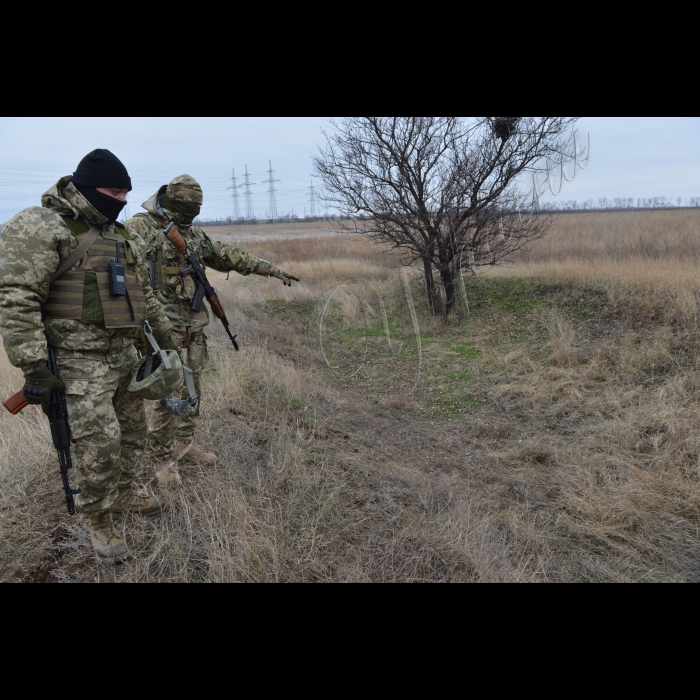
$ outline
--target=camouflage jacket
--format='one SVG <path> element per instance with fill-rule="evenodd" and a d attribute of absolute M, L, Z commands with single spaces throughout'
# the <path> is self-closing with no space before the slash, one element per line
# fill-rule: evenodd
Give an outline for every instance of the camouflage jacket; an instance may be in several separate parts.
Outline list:
<path fill-rule="evenodd" d="M 137 231 L 147 244 L 147 256 L 154 269 L 156 295 L 173 325 L 180 328 L 190 328 L 190 332 L 195 332 L 207 326 L 210 320 L 207 305 L 203 303 L 201 311 L 197 313 L 190 310 L 191 300 L 196 290 L 190 276 L 183 279 L 178 270 L 187 266 L 185 259 L 164 236 L 163 231 L 175 216 L 166 210 L 159 209 L 157 202 L 159 192 L 142 205 L 148 213 L 139 213 L 127 222 L 128 226 Z M 232 245 L 226 245 L 213 240 L 199 227 L 178 225 L 178 230 L 187 244 L 190 253 L 206 266 L 220 272 L 234 271 L 245 276 L 255 274 L 269 277 L 275 275 L 277 269 L 272 263 L 256 257 Z"/>
<path fill-rule="evenodd" d="M 31 207 L 19 213 L 4 225 L 0 243 L 0 332 L 10 362 L 27 373 L 42 369 L 47 359 L 47 343 L 64 357 L 94 358 L 109 362 L 117 361 L 125 350 L 133 346 L 138 337 L 139 328 L 107 329 L 104 324 L 73 319 L 42 318 L 42 309 L 49 295 L 51 281 L 58 268 L 78 245 L 78 241 L 64 222 L 62 216 L 70 216 L 77 221 L 83 219 L 92 225 L 101 226 L 104 234 L 114 235 L 115 230 L 65 177 L 42 196 L 42 207 Z M 137 251 L 137 274 L 145 293 L 148 318 L 158 339 L 172 327 L 149 285 L 149 273 L 145 263 L 146 248 L 141 238 L 129 229 L 121 228 L 119 232 L 128 234 Z"/>

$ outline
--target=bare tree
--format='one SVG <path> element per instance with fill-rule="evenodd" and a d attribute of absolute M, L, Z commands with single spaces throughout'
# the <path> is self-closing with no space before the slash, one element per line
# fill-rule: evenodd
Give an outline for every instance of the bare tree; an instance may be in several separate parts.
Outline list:
<path fill-rule="evenodd" d="M 465 270 L 473 274 L 480 265 L 496 265 L 528 243 L 542 236 L 552 221 L 552 214 L 532 205 L 532 177 L 546 171 L 548 175 L 572 157 L 568 135 L 576 117 L 349 117 L 331 122 L 332 128 L 325 132 L 326 143 L 314 159 L 315 173 L 322 179 L 324 203 L 354 216 L 354 229 L 406 254 L 408 261 L 422 263 L 430 308 L 435 313 L 450 313 L 455 307 L 455 278 Z M 447 296 L 444 308 L 433 278 L 437 271 Z"/>

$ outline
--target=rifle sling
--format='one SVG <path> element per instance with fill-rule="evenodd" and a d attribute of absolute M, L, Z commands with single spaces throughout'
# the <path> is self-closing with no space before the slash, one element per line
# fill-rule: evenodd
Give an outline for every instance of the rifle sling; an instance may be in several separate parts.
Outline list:
<path fill-rule="evenodd" d="M 196 400 L 198 398 L 194 382 L 194 375 L 191 369 L 183 365 L 183 371 L 185 378 L 186 385 L 189 395 L 192 400 Z"/>
<path fill-rule="evenodd" d="M 57 270 L 50 283 L 52 285 L 61 277 L 78 263 L 95 242 L 100 233 L 100 227 L 93 226 L 87 233 L 78 246 Z"/>
<path fill-rule="evenodd" d="M 155 353 L 159 354 L 164 367 L 167 371 L 172 369 L 172 365 L 166 352 L 162 350 L 153 335 L 151 326 L 147 321 L 144 328 L 144 332 L 146 337 L 150 343 Z M 148 363 L 147 368 L 152 370 L 152 363 Z M 149 360 L 150 358 L 150 351 L 149 353 Z"/>

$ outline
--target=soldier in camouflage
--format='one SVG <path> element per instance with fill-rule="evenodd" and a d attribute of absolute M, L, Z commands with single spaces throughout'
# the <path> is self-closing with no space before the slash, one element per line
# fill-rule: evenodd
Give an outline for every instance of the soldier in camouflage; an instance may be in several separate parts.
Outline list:
<path fill-rule="evenodd" d="M 0 330 L 10 362 L 25 374 L 25 396 L 30 403 L 47 403 L 52 388 L 65 392 L 75 466 L 78 472 L 76 510 L 88 515 L 96 555 L 108 562 L 120 562 L 129 555 L 125 544 L 113 529 L 112 512 L 132 511 L 148 515 L 161 511 L 161 501 L 132 487 L 148 434 L 143 400 L 127 392 L 137 354 L 134 346 L 146 318 L 165 349 L 175 349 L 170 334 L 171 325 L 150 287 L 144 241 L 130 229 L 116 222 L 132 183 L 122 163 L 109 151 L 98 149 L 85 157 L 72 177 L 64 177 L 42 196 L 42 207 L 27 208 L 5 224 L 0 241 Z M 111 297 L 106 270 L 118 247 L 125 267 L 126 297 Z M 95 240 L 73 268 L 62 270 L 81 240 Z M 60 378 L 53 377 L 46 367 L 48 345 L 55 351 Z"/>
<path fill-rule="evenodd" d="M 205 304 L 198 313 L 190 310 L 192 298 L 196 290 L 191 277 L 179 274 L 188 264 L 164 235 L 164 230 L 172 221 L 176 224 L 192 255 L 209 268 L 222 272 L 234 271 L 246 276 L 252 274 L 277 278 L 288 286 L 299 279 L 268 262 L 253 256 L 232 245 L 225 245 L 211 239 L 203 230 L 192 225 L 203 204 L 203 192 L 198 182 L 186 174 L 161 187 L 155 195 L 142 205 L 146 212 L 138 214 L 126 223 L 141 235 L 148 247 L 148 260 L 153 267 L 155 294 L 174 327 L 172 337 L 182 356 L 183 363 L 194 372 L 196 390 L 201 402 L 201 375 L 207 361 L 207 345 L 204 330 L 211 320 Z M 194 445 L 194 435 L 200 411 L 176 418 L 161 407 L 156 407 L 155 425 L 149 434 L 147 453 L 156 461 L 156 475 L 163 483 L 179 483 L 178 462 L 210 465 L 216 463 L 216 455 L 201 450 Z M 183 388 L 182 398 L 188 395 Z"/>

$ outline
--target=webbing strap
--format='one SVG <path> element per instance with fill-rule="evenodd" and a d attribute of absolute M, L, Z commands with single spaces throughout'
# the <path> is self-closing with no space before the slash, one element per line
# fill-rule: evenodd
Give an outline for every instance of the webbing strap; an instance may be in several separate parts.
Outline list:
<path fill-rule="evenodd" d="M 147 320 L 144 324 L 144 332 L 148 340 L 151 344 L 155 352 L 159 354 L 163 363 L 165 369 L 168 370 L 172 369 L 172 365 L 166 352 L 160 348 L 153 334 L 153 330 Z"/>
<path fill-rule="evenodd" d="M 77 247 L 58 269 L 52 279 L 50 284 L 52 284 L 65 273 L 76 265 L 98 238 L 101 228 L 93 226 L 82 240 Z"/>
<path fill-rule="evenodd" d="M 134 310 L 128 290 L 127 288 L 126 291 L 126 299 L 128 304 L 129 310 L 131 316 L 131 320 L 133 321 L 137 320 L 135 318 Z"/>
<path fill-rule="evenodd" d="M 194 383 L 194 374 L 191 369 L 183 365 L 183 370 L 185 377 L 186 385 L 190 396 L 190 400 L 194 401 L 198 399 Z"/>

